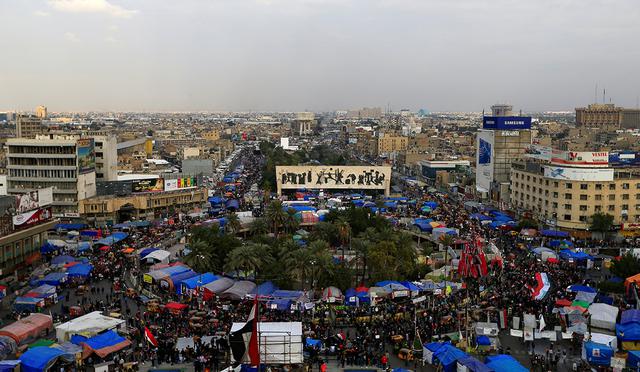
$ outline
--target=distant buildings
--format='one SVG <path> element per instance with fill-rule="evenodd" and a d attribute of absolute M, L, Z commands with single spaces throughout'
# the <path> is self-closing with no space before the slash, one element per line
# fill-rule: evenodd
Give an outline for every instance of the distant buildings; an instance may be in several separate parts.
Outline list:
<path fill-rule="evenodd" d="M 615 106 L 614 104 L 591 104 L 586 107 L 576 108 L 576 126 L 581 127 L 596 127 L 611 126 L 622 129 L 640 129 L 640 109 L 629 109 Z"/>
<path fill-rule="evenodd" d="M 353 110 L 348 110 L 346 116 L 350 119 L 372 119 L 377 120 L 382 117 L 382 109 L 378 107 L 374 108 L 369 108 L 365 107 L 365 108 Z"/>
<path fill-rule="evenodd" d="M 43 120 L 48 118 L 48 116 L 47 107 L 45 106 L 39 105 L 41 106 L 36 107 L 35 116 Z"/>
<path fill-rule="evenodd" d="M 509 202 L 509 187 L 511 167 L 512 162 L 522 157 L 531 142 L 531 117 L 519 116 L 512 116 L 512 106 L 500 104 L 492 106 L 492 116 L 483 116 L 483 128 L 478 130 L 476 138 L 476 190 L 483 194 L 487 194 L 491 200 L 499 202 Z"/>
<path fill-rule="evenodd" d="M 21 114 L 16 117 L 16 137 L 21 138 L 34 138 L 38 135 L 46 134 L 48 130 L 42 123 L 42 119 L 36 116 Z"/>
<path fill-rule="evenodd" d="M 302 112 L 297 114 L 296 118 L 291 124 L 291 131 L 292 135 L 297 136 L 302 136 L 309 135 L 313 133 L 317 124 L 315 118 L 315 114 L 312 112 Z"/>

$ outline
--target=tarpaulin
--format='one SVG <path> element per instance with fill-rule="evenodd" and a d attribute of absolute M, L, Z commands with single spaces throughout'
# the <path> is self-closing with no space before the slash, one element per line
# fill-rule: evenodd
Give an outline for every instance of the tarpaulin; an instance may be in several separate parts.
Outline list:
<path fill-rule="evenodd" d="M 88 277 L 92 270 L 93 270 L 93 266 L 90 264 L 77 264 L 67 269 L 67 274 L 68 272 L 69 277 Z"/>
<path fill-rule="evenodd" d="M 131 345 L 131 341 L 119 335 L 115 332 L 109 329 L 108 331 L 88 339 L 80 344 L 83 346 L 83 358 L 86 358 L 94 353 L 103 358 L 112 353 L 120 350 Z"/>
<path fill-rule="evenodd" d="M 56 348 L 44 347 L 36 347 L 28 350 L 20 356 L 21 366 L 21 370 L 25 372 L 42 372 L 47 370 L 64 352 Z"/>
<path fill-rule="evenodd" d="M 456 370 L 456 361 L 468 355 L 466 353 L 450 344 L 444 344 L 443 346 L 435 351 L 433 355 L 433 358 L 438 360 L 443 367 L 445 372 L 452 372 Z"/>
<path fill-rule="evenodd" d="M 587 360 L 591 365 L 609 366 L 614 352 L 612 348 L 606 345 L 588 341 L 583 343 L 583 359 Z"/>
<path fill-rule="evenodd" d="M 514 358 L 510 355 L 502 354 L 501 355 L 489 356 L 485 359 L 485 365 L 496 372 L 528 372 L 529 370 L 523 366 Z"/>
<path fill-rule="evenodd" d="M 18 345 L 38 338 L 53 326 L 52 317 L 44 314 L 35 313 L 18 320 L 0 329 L 0 335 L 8 336 L 14 339 Z"/>
<path fill-rule="evenodd" d="M 180 286 L 177 286 L 176 291 L 177 289 L 178 294 L 183 294 L 186 290 L 193 289 L 203 286 L 212 282 L 218 279 L 219 277 L 211 273 L 204 273 L 182 281 Z"/>

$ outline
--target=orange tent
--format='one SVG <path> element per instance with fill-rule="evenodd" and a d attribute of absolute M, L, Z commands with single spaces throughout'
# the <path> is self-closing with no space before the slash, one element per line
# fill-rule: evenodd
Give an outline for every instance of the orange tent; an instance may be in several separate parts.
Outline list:
<path fill-rule="evenodd" d="M 636 275 L 630 277 L 626 279 L 624 283 L 625 287 L 625 291 L 627 291 L 629 290 L 629 286 L 633 283 L 640 283 L 640 274 L 636 274 Z M 640 285 L 639 286 L 640 288 Z"/>

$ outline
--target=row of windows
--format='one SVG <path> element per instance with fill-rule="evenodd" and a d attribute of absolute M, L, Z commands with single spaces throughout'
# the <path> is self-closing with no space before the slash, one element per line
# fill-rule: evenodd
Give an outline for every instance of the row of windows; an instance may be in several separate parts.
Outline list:
<path fill-rule="evenodd" d="M 529 196 L 531 192 L 541 194 L 543 193 L 543 189 L 541 188 L 537 189 L 536 187 L 531 188 L 527 185 L 521 194 L 518 190 L 514 190 L 514 195 L 518 196 L 519 194 Z M 617 200 L 615 194 L 606 195 L 597 194 L 593 196 L 594 200 L 598 201 L 602 201 L 605 195 L 606 196 L 606 200 L 613 201 Z M 555 199 L 559 198 L 560 193 L 556 192 L 549 193 L 549 190 L 544 190 L 544 191 L 544 195 L 548 197 L 550 195 Z M 585 201 L 590 199 L 590 195 L 585 194 L 578 195 L 579 200 Z M 573 194 L 569 193 L 565 193 L 562 195 L 565 200 L 573 200 Z M 631 194 L 622 194 L 620 196 L 621 200 L 631 200 Z M 640 193 L 635 195 L 635 200 L 640 200 Z"/>
<path fill-rule="evenodd" d="M 528 181 L 532 181 L 541 185 L 549 186 L 552 185 L 556 188 L 560 186 L 560 181 L 551 181 L 542 177 L 539 178 L 535 176 L 520 174 L 515 171 L 514 175 L 516 179 L 520 179 Z M 590 184 L 591 183 L 580 183 L 578 187 L 582 190 L 588 190 L 592 184 L 596 190 L 602 190 L 604 187 L 604 185 L 600 183 Z M 626 190 L 631 189 L 631 183 L 622 183 L 620 188 Z M 569 182 L 564 182 L 563 186 L 568 189 L 573 189 L 573 183 Z M 609 183 L 607 187 L 610 190 L 616 190 L 616 183 Z M 640 190 L 640 183 L 635 183 L 635 189 Z M 520 182 L 515 182 L 516 186 L 518 186 Z"/>
<path fill-rule="evenodd" d="M 57 146 L 13 146 L 13 145 L 9 147 L 9 153 L 12 154 L 75 154 L 76 152 L 75 146 L 63 146 L 65 145 Z"/>
<path fill-rule="evenodd" d="M 9 172 L 10 177 L 40 178 L 76 178 L 76 169 L 70 170 L 48 169 L 33 170 L 35 169 L 10 169 Z"/>
<path fill-rule="evenodd" d="M 10 157 L 9 160 L 9 165 L 28 166 L 76 166 L 76 160 L 73 158 L 28 158 Z"/>
<path fill-rule="evenodd" d="M 544 211 L 539 206 L 527 204 L 521 201 L 516 201 L 516 205 L 522 208 L 525 208 L 534 212 L 538 212 L 542 213 Z M 582 214 L 578 216 L 578 221 L 583 222 L 587 222 L 589 218 L 589 214 Z M 562 220 L 567 221 L 573 220 L 573 215 L 565 212 L 562 216 Z M 626 222 L 630 220 L 630 216 L 627 214 L 621 214 L 619 218 L 621 221 Z M 604 210 L 602 206 L 594 206 L 594 212 L 603 212 Z M 606 209 L 609 212 L 615 212 L 615 205 L 608 205 Z M 557 214 L 555 213 L 544 212 L 545 218 L 550 218 Z M 633 221 L 640 221 L 640 214 L 633 214 Z M 583 212 L 587 211 L 586 206 L 580 206 L 580 211 Z M 566 210 L 571 210 L 571 205 L 564 205 Z M 640 211 L 640 205 L 636 205 L 636 211 Z M 628 205 L 623 205 L 622 209 L 628 208 Z M 553 207 L 557 209 L 557 206 Z"/>

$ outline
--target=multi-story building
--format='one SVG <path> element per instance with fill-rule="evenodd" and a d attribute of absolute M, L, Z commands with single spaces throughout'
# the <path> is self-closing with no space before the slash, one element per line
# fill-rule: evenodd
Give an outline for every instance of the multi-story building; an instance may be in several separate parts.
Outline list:
<path fill-rule="evenodd" d="M 531 212 L 534 216 L 550 225 L 570 229 L 588 230 L 590 226 L 590 217 L 597 213 L 611 214 L 614 218 L 614 224 L 636 223 L 640 222 L 640 168 L 582 168 L 562 167 L 531 162 L 517 162 L 513 164 L 511 181 L 512 193 L 512 205 L 521 211 Z"/>
<path fill-rule="evenodd" d="M 377 139 L 377 156 L 387 155 L 393 153 L 401 152 L 407 150 L 408 138 L 409 137 L 394 135 L 381 134 Z"/>
<path fill-rule="evenodd" d="M 152 220 L 164 216 L 168 216 L 180 211 L 186 213 L 206 207 L 208 193 L 206 188 L 190 188 L 186 189 L 179 189 L 174 191 L 148 192 L 123 196 L 99 196 L 79 201 L 79 212 L 86 222 L 92 223 L 96 226 L 103 226 L 133 220 Z"/>
<path fill-rule="evenodd" d="M 89 132 L 88 136 L 93 136 L 95 147 L 96 181 L 113 181 L 117 180 L 118 163 L 117 156 L 117 138 L 113 135 L 91 135 Z"/>
<path fill-rule="evenodd" d="M 531 143 L 531 118 L 523 116 L 513 116 L 511 105 L 492 105 L 493 116 L 483 116 L 483 129 L 478 130 L 476 138 L 476 190 L 482 193 L 486 193 L 491 200 L 498 202 L 509 202 L 509 188 L 511 165 L 513 161 L 523 157 L 525 151 Z"/>
<path fill-rule="evenodd" d="M 38 118 L 43 119 L 47 119 L 48 117 L 47 107 L 42 105 L 41 105 L 37 107 L 36 106 L 35 116 Z"/>
<path fill-rule="evenodd" d="M 576 108 L 576 126 L 581 127 L 595 127 L 612 126 L 616 128 L 629 129 L 640 129 L 640 109 L 629 109 L 615 106 L 614 104 L 591 104 L 586 107 Z"/>
<path fill-rule="evenodd" d="M 38 117 L 29 115 L 24 115 L 22 114 L 17 116 L 16 121 L 16 137 L 21 138 L 34 138 L 38 135 L 47 134 L 47 129 L 42 123 L 42 119 Z"/>
<path fill-rule="evenodd" d="M 15 138 L 7 140 L 7 166 L 8 170 L 7 181 L 7 190 L 10 195 L 22 194 L 31 190 L 49 187 L 53 187 L 53 200 L 52 207 L 54 216 L 61 217 L 78 217 L 78 202 L 96 194 L 96 171 L 94 142 L 92 138 L 79 138 L 75 136 L 39 136 L 34 139 L 20 138 Z"/>
<path fill-rule="evenodd" d="M 315 114 L 312 112 L 301 112 L 297 114 L 297 115 L 295 120 L 291 123 L 291 131 L 292 135 L 298 136 L 302 136 L 312 134 L 314 130 L 316 125 Z"/>

